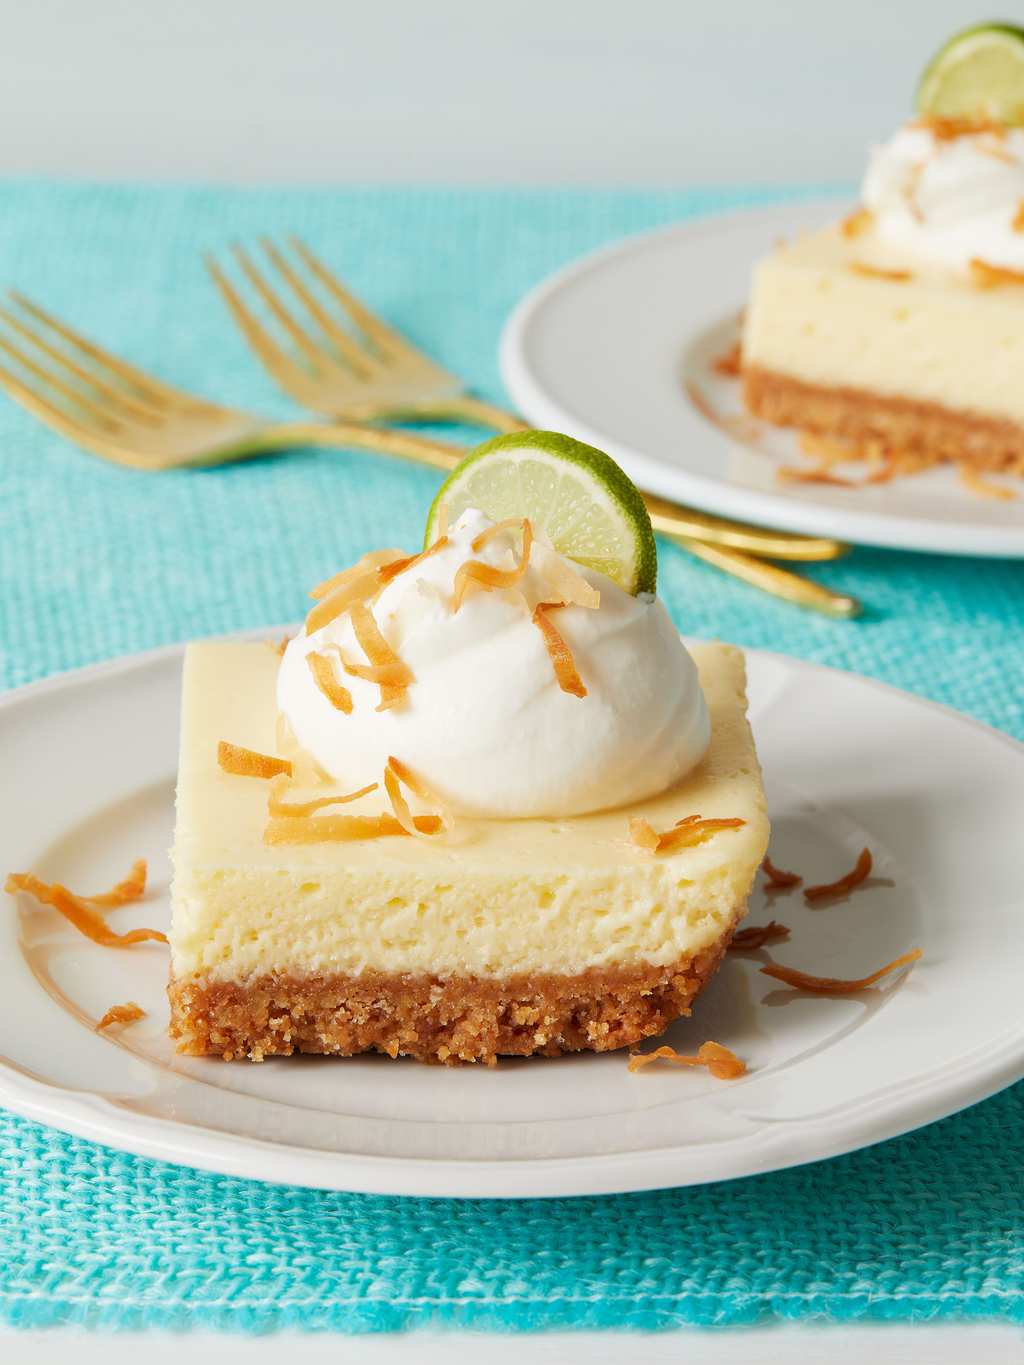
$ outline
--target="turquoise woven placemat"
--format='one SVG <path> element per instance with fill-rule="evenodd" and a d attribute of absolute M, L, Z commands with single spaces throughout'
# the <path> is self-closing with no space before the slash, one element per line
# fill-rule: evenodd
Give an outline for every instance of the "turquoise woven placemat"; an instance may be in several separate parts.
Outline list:
<path fill-rule="evenodd" d="M 763 1315 L 908 1318 L 990 1316 L 1024 1321 L 1024 1087 L 1017 1087 L 959 1116 L 869 1151 L 799 1170 L 703 1188 L 597 1200 L 464 1203 L 328 1194 L 213 1177 L 117 1154 L 0 1113 L 0 1316 L 20 1325 L 75 1321 L 106 1327 L 153 1325 L 263 1330 L 281 1326 L 367 1332 L 425 1323 L 521 1330 L 568 1326 L 646 1327 L 747 1322 Z M 581 252 L 628 231 L 768 198 L 755 191 L 654 193 L 226 192 L 14 184 L 0 187 L 1 273 L 108 344 L 183 386 L 273 414 L 290 412 L 247 355 L 204 278 L 199 252 L 267 232 L 299 231 L 399 326 L 487 394 L 500 396 L 494 352 L 501 320 L 527 287 Z M 111 468 L 76 452 L 0 400 L 0 685 L 19 685 L 57 670 L 179 639 L 294 618 L 303 610 L 303 587 L 377 543 L 417 544 L 435 474 L 361 455 L 304 452 L 224 470 L 148 476 Z M 951 704 L 1020 736 L 1024 734 L 1024 565 L 866 551 L 820 571 L 822 579 L 862 595 L 872 608 L 861 623 L 842 625 L 786 608 L 662 545 L 660 587 L 680 627 L 851 668 Z"/>

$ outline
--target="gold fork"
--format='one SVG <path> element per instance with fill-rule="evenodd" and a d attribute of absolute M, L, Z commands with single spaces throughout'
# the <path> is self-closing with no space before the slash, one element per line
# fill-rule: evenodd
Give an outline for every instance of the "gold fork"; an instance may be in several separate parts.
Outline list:
<path fill-rule="evenodd" d="M 19 311 L 0 305 L 0 316 L 10 333 L 0 336 L 0 352 L 16 362 L 34 382 L 0 364 L 0 387 L 42 421 L 88 451 L 110 461 L 148 471 L 221 464 L 307 445 L 362 449 L 406 458 L 449 472 L 465 454 L 465 448 L 405 432 L 346 422 L 271 422 L 237 409 L 227 408 L 171 386 L 111 353 L 21 294 L 10 290 L 7 297 Z M 787 600 L 841 618 L 857 614 L 857 601 L 729 547 L 735 540 L 776 535 L 725 522 L 707 527 L 681 513 L 666 533 L 684 547 L 718 567 Z"/>
<path fill-rule="evenodd" d="M 300 239 L 291 237 L 291 259 L 268 238 L 260 240 L 274 279 L 238 244 L 231 249 L 238 266 L 290 344 L 286 346 L 262 323 L 215 260 L 207 256 L 207 269 L 242 334 L 271 377 L 302 406 L 329 418 L 353 421 L 464 420 L 510 432 L 530 429 L 520 418 L 498 406 L 467 395 L 461 380 L 432 361 L 362 303 Z M 654 528 L 668 535 L 685 535 L 762 557 L 815 561 L 837 558 L 849 548 L 833 540 L 742 525 L 644 493 Z"/>
<path fill-rule="evenodd" d="M 366 422 L 385 420 L 470 421 L 508 432 L 530 429 L 519 417 L 501 407 L 469 396 L 460 378 L 442 368 L 368 308 L 299 238 L 289 238 L 293 260 L 267 237 L 259 243 L 276 275 L 271 280 L 240 244 L 230 249 L 241 271 L 291 344 L 286 348 L 259 319 L 211 255 L 206 258 L 207 269 L 242 334 L 271 377 L 304 407 L 330 418 Z M 765 557 L 812 561 L 838 558 L 849 548 L 833 539 L 781 532 L 740 524 L 686 507 L 652 494 L 644 494 L 655 529 L 668 534 L 685 534 Z"/>
<path fill-rule="evenodd" d="M 289 243 L 297 260 L 292 261 L 267 238 L 260 245 L 282 281 L 315 324 L 315 332 L 299 321 L 241 245 L 231 248 L 238 266 L 291 342 L 291 349 L 283 348 L 263 326 L 211 255 L 207 257 L 207 269 L 245 338 L 278 384 L 305 408 L 328 418 L 357 421 L 464 421 L 504 431 L 527 430 L 527 424 L 505 409 L 470 395 L 459 378 L 439 365 L 366 307 L 304 243 L 293 237 Z M 300 261 L 308 279 L 299 272 Z"/>

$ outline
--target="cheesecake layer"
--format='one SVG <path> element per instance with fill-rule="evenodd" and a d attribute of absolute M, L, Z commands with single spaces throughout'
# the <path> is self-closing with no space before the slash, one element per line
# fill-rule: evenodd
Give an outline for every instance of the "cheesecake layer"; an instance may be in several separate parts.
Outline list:
<path fill-rule="evenodd" d="M 921 270 L 873 242 L 870 233 L 850 239 L 833 227 L 781 248 L 756 266 L 742 342 L 748 404 L 754 414 L 772 421 L 793 422 L 836 434 L 893 436 L 919 451 L 936 451 L 939 458 L 975 459 L 989 468 L 1007 468 L 1018 458 L 1024 428 L 1024 287 L 1014 285 L 982 290 L 965 275 L 935 268 Z M 804 386 L 804 399 L 782 395 L 782 380 Z M 910 274 L 907 279 L 861 273 L 858 267 Z M 976 429 L 979 434 L 953 456 L 944 455 Z"/>
<path fill-rule="evenodd" d="M 500 981 L 491 978 L 390 976 L 373 971 L 359 975 L 258 976 L 244 983 L 190 979 L 171 982 L 172 1031 L 184 1052 L 254 1060 L 297 1052 L 346 1055 L 372 1050 L 448 1064 L 495 1061 L 498 1055 L 558 1055 L 567 1051 L 616 1049 L 657 1034 L 684 1013 L 715 970 L 732 932 L 731 928 L 703 953 L 667 966 L 593 968 L 572 977 L 543 974 L 514 976 Z"/>
<path fill-rule="evenodd" d="M 675 789 L 628 808 L 559 820 L 459 820 L 446 842 L 401 837 L 295 847 L 265 845 L 267 783 L 222 772 L 216 764 L 217 741 L 224 739 L 267 753 L 277 753 L 274 687 L 278 658 L 262 643 L 210 643 L 191 646 L 186 657 L 172 904 L 172 974 L 179 987 L 283 979 L 384 977 L 508 979 L 526 975 L 575 976 L 593 969 L 669 967 L 696 957 L 721 941 L 744 904 L 768 840 L 768 826 L 758 764 L 745 712 L 744 667 L 741 652 L 724 645 L 701 645 L 693 650 L 710 711 L 712 736 L 709 752 L 695 771 Z M 628 843 L 628 818 L 642 815 L 658 831 L 698 812 L 703 817 L 740 817 L 745 827 L 719 832 L 702 846 L 652 858 Z M 346 813 L 376 813 L 384 808 L 380 791 L 344 808 Z"/>

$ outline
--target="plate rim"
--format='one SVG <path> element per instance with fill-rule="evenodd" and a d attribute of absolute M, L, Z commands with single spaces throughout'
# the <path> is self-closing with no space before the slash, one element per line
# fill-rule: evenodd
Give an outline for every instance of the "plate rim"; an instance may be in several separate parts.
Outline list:
<path fill-rule="evenodd" d="M 32 1076 L 0 1056 L 0 1104 L 21 1117 L 125 1153 L 226 1176 L 342 1192 L 395 1196 L 458 1198 L 560 1198 L 638 1192 L 749 1177 L 843 1155 L 897 1137 L 966 1109 L 1024 1078 L 1024 1027 L 1023 1023 L 998 1036 L 982 1067 L 966 1061 L 937 1088 L 926 1074 L 909 1083 L 920 1091 L 879 1134 L 873 1096 L 864 1097 L 854 1109 L 789 1121 L 777 1131 L 762 1132 L 754 1158 L 740 1171 L 727 1169 L 707 1159 L 733 1143 L 708 1143 L 579 1157 L 467 1160 L 341 1153 L 289 1145 L 187 1125 L 117 1107 L 93 1092 L 73 1090 Z M 957 709 L 862 674 L 775 651 L 744 647 L 745 653 L 801 671 L 844 678 L 927 709 L 989 737 L 1024 760 L 1024 742 Z M 59 672 L 0 694 L 0 712 L 41 695 L 125 674 L 181 656 L 189 640 L 181 641 Z M 232 640 L 261 639 L 291 627 L 279 624 L 203 638 Z"/>
<path fill-rule="evenodd" d="M 551 299 L 583 276 L 621 258 L 644 252 L 674 238 L 685 240 L 705 237 L 730 224 L 756 226 L 792 234 L 813 224 L 813 217 L 850 200 L 849 193 L 829 193 L 704 214 L 622 236 L 572 260 L 538 282 L 515 305 L 503 325 L 498 347 L 501 378 L 517 409 L 538 428 L 571 430 L 582 440 L 606 450 L 653 493 L 693 504 L 706 512 L 800 533 L 829 536 L 864 546 L 982 558 L 1024 558 L 1024 516 L 1019 527 L 981 526 L 934 518 L 921 520 L 876 511 L 838 510 L 829 505 L 794 499 L 783 493 L 746 488 L 690 472 L 611 436 L 561 406 L 547 391 L 528 358 L 527 333 Z M 727 449 L 731 438 L 693 411 L 694 430 L 704 439 Z"/>

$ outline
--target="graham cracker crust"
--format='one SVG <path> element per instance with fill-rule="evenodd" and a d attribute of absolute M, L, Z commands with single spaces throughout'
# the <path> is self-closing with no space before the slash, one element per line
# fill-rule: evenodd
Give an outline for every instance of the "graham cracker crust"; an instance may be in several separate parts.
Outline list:
<path fill-rule="evenodd" d="M 673 1020 L 690 1012 L 691 1003 L 717 970 L 736 924 L 705 951 L 664 967 L 591 968 L 577 975 L 533 974 L 503 978 L 407 976 L 368 972 L 358 976 L 327 974 L 305 976 L 263 975 L 238 984 L 195 977 L 170 980 L 171 1032 L 183 1053 L 255 1060 L 301 1052 L 347 1056 L 370 1050 L 437 1063 L 496 1062 L 497 1056 L 558 1055 L 570 1051 L 618 1049 L 662 1032 Z"/>
<path fill-rule="evenodd" d="M 823 436 L 831 436 L 857 444 L 871 439 L 881 440 L 894 449 L 931 459 L 935 463 L 950 462 L 969 465 L 979 470 L 1024 476 L 1024 426 L 1012 421 L 944 407 L 940 404 L 840 387 L 817 386 L 753 365 L 743 370 L 743 394 L 746 407 L 753 416 L 777 425 L 792 426 Z"/>

